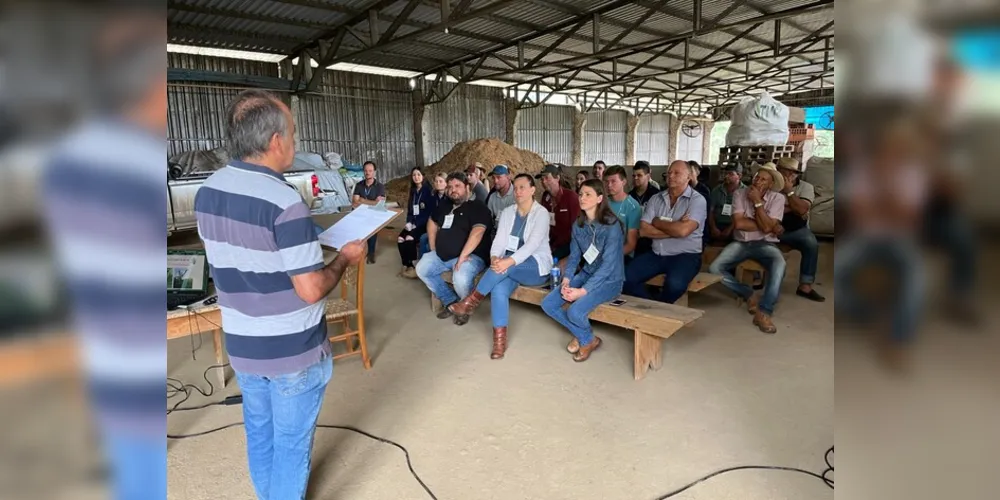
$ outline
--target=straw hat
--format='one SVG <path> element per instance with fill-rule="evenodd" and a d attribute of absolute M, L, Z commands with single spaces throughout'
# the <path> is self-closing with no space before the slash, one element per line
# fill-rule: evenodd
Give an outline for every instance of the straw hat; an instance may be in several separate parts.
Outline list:
<path fill-rule="evenodd" d="M 772 182 L 771 191 L 780 192 L 784 189 L 784 177 L 777 169 L 774 163 L 768 162 L 758 168 L 756 173 L 759 174 L 763 173 L 771 176 Z"/>

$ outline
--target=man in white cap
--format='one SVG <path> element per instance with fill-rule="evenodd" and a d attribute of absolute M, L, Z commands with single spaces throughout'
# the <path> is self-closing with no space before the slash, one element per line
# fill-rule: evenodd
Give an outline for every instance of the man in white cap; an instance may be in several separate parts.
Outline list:
<path fill-rule="evenodd" d="M 723 276 L 723 285 L 747 301 L 749 311 L 754 317 L 753 322 L 762 332 L 774 334 L 777 330 L 771 319 L 785 273 L 785 259 L 776 245 L 783 231 L 781 221 L 784 214 L 786 197 L 781 193 L 784 187 L 784 177 L 777 170 L 774 164 L 769 162 L 759 168 L 750 186 L 735 193 L 733 211 L 734 241 L 727 245 L 710 266 L 710 272 Z M 766 277 L 762 295 L 756 295 L 750 286 L 737 280 L 733 273 L 735 266 L 747 260 L 753 260 L 765 267 Z"/>

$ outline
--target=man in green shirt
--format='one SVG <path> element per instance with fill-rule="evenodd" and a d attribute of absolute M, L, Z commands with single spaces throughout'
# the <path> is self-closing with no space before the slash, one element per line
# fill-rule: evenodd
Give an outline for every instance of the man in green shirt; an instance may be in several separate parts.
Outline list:
<path fill-rule="evenodd" d="M 733 238 L 733 230 L 732 217 L 735 192 L 747 186 L 741 182 L 742 168 L 738 165 L 728 165 L 723 168 L 723 182 L 711 191 L 708 222 L 709 232 L 709 242 L 719 244 L 728 244 Z"/>

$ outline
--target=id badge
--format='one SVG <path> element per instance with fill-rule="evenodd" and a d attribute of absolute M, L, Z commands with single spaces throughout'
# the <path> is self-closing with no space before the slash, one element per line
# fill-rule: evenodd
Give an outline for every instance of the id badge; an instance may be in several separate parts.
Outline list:
<path fill-rule="evenodd" d="M 673 220 L 671 217 L 667 216 L 659 216 L 659 220 L 660 219 L 667 222 L 673 222 Z"/>
<path fill-rule="evenodd" d="M 583 255 L 584 258 L 588 264 L 592 264 L 600 254 L 599 250 L 592 244 L 591 244 L 587 250 Z"/>
<path fill-rule="evenodd" d="M 415 215 L 419 215 L 420 213 L 420 206 L 419 204 L 415 204 L 413 205 L 412 214 Z"/>
<path fill-rule="evenodd" d="M 442 227 L 442 229 L 450 229 L 452 225 L 454 220 L 454 215 L 450 214 L 445 216 L 444 221 Z"/>
<path fill-rule="evenodd" d="M 556 219 L 555 215 L 557 215 L 553 212 L 549 212 L 549 225 L 551 226 L 555 226 L 556 224 Z"/>
<path fill-rule="evenodd" d="M 512 252 L 517 252 L 520 241 L 519 237 L 513 235 L 509 235 L 507 245 L 505 250 Z"/>
<path fill-rule="evenodd" d="M 733 211 L 733 205 L 728 203 L 723 205 L 721 213 L 725 216 L 731 216 Z"/>

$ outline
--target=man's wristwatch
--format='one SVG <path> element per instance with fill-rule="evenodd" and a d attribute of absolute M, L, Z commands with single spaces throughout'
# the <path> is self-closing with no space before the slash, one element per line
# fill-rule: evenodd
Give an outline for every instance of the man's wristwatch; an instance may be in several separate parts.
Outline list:
<path fill-rule="evenodd" d="M 758 202 L 753 204 L 754 208 L 759 208 L 763 206 L 764 205 L 763 202 Z"/>

